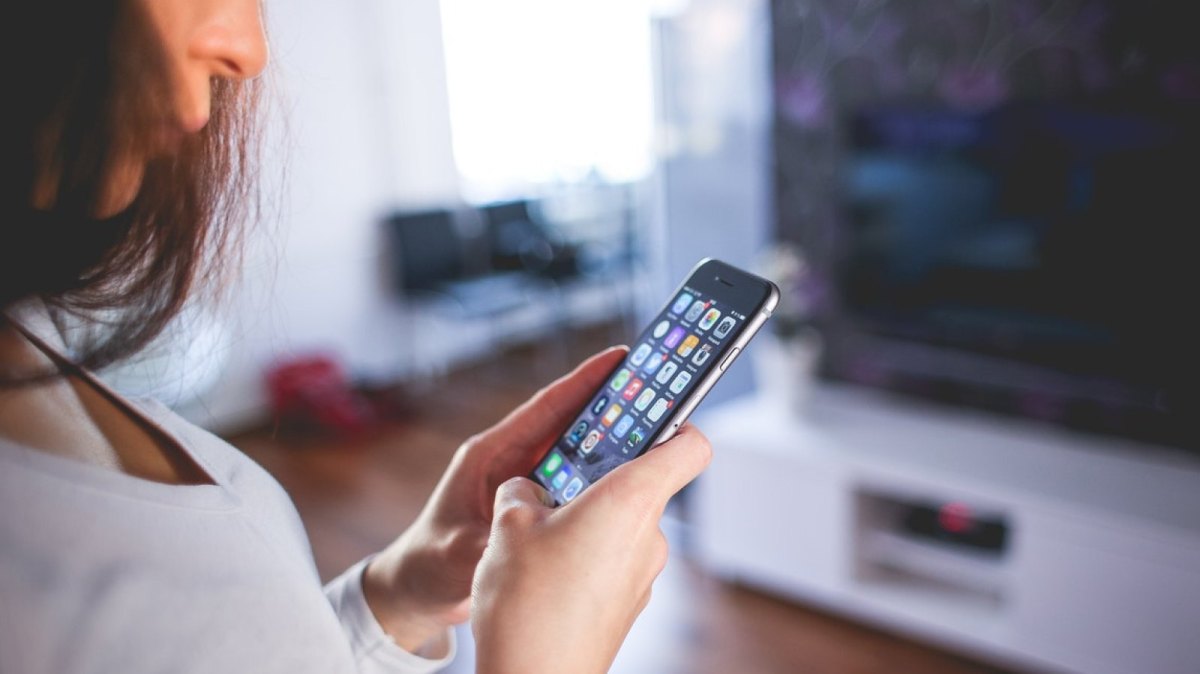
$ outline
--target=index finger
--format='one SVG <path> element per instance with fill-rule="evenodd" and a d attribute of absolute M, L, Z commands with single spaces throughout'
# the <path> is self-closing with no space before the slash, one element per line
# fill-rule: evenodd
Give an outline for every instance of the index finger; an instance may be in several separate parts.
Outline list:
<path fill-rule="evenodd" d="M 609 348 L 589 358 L 572 371 L 544 388 L 498 423 L 478 436 L 478 441 L 485 445 L 510 448 L 516 451 L 502 452 L 497 468 L 500 480 L 528 471 L 585 405 L 627 354 L 628 348 L 620 346 Z"/>

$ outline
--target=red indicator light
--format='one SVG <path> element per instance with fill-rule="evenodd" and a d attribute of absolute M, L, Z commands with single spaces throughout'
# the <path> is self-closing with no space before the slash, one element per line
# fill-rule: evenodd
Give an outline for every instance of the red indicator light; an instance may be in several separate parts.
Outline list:
<path fill-rule="evenodd" d="M 959 534 L 966 532 L 973 525 L 973 517 L 970 507 L 960 502 L 950 502 L 945 504 L 939 509 L 938 522 L 942 529 L 950 533 Z"/>

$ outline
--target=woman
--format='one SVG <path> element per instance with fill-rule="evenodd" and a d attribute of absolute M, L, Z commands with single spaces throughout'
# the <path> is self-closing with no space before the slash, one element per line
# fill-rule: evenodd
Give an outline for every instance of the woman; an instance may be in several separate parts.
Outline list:
<path fill-rule="evenodd" d="M 0 227 L 0 537 L 0 672 L 413 672 L 434 670 L 453 654 L 451 625 L 473 619 L 479 672 L 594 672 L 606 670 L 666 559 L 666 545 L 657 523 L 668 498 L 703 469 L 711 455 L 706 441 L 694 428 L 618 470 L 566 507 L 549 509 L 541 489 L 522 477 L 623 356 L 623 348 L 599 353 L 459 449 L 417 522 L 390 545 L 321 589 L 297 513 L 279 486 L 250 460 L 151 401 L 127 401 L 95 379 L 89 369 L 115 362 L 152 339 L 193 294 L 214 283 L 236 247 L 236 224 L 251 196 L 255 78 L 266 65 L 267 49 L 257 0 L 58 0 L 32 4 L 5 47 L 16 72 L 6 88 L 13 123 L 5 133 L 4 223 Z"/>

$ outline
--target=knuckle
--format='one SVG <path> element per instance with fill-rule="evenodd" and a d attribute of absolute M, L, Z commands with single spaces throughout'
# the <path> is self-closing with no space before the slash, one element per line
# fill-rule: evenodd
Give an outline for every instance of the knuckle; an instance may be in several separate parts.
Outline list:
<path fill-rule="evenodd" d="M 701 431 L 694 426 L 689 429 L 690 432 L 686 436 L 696 448 L 698 453 L 710 458 L 712 453 L 712 444 L 708 437 Z"/>
<path fill-rule="evenodd" d="M 529 509 L 522 504 L 517 502 L 511 502 L 501 505 L 497 510 L 493 519 L 495 525 L 504 529 L 524 528 L 529 525 L 532 519 L 532 514 Z"/>
<path fill-rule="evenodd" d="M 655 576 L 662 572 L 666 565 L 669 558 L 669 543 L 665 535 L 661 530 L 658 530 L 653 540 L 651 551 L 654 573 Z"/>
<path fill-rule="evenodd" d="M 645 609 L 651 601 L 653 593 L 653 588 L 648 588 L 644 594 L 640 598 L 637 610 L 639 613 Z"/>
<path fill-rule="evenodd" d="M 557 413 L 557 408 L 554 393 L 554 386 L 563 380 L 559 379 L 552 383 L 537 390 L 528 400 L 525 404 L 529 409 L 539 415 L 553 415 Z"/>
<path fill-rule="evenodd" d="M 704 434 L 694 427 L 689 427 L 687 433 L 677 437 L 688 457 L 688 462 L 694 461 L 697 472 L 702 471 L 710 465 L 713 455 L 713 450 L 711 442 Z"/>
<path fill-rule="evenodd" d="M 493 515 L 493 523 L 502 528 L 525 527 L 530 523 L 535 515 L 532 509 L 519 497 L 519 490 L 525 488 L 524 478 L 514 477 L 503 482 L 497 490 L 495 507 Z"/>
<path fill-rule="evenodd" d="M 475 449 L 483 444 L 483 433 L 474 433 L 467 438 L 459 447 L 459 453 L 469 453 L 477 450 Z"/>
<path fill-rule="evenodd" d="M 713 448 L 710 440 L 704 434 L 698 434 L 699 448 L 699 452 L 701 455 L 701 463 L 702 467 L 706 467 L 711 463 L 713 456 Z"/>

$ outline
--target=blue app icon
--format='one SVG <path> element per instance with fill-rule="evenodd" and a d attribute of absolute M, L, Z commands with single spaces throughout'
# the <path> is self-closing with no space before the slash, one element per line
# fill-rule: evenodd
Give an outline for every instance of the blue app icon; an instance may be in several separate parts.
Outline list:
<path fill-rule="evenodd" d="M 633 425 L 634 419 L 632 416 L 627 414 L 619 420 L 613 430 L 613 436 L 619 439 L 623 438 Z"/>
<path fill-rule="evenodd" d="M 569 464 L 563 464 L 563 465 L 560 471 L 554 475 L 551 482 L 552 488 L 556 490 L 561 489 L 563 486 L 571 476 L 572 472 Z"/>
<path fill-rule="evenodd" d="M 648 376 L 653 375 L 668 358 L 668 354 L 662 353 L 656 353 L 647 359 L 645 365 L 644 363 L 643 372 Z"/>
<path fill-rule="evenodd" d="M 651 354 L 654 348 L 648 343 L 643 343 L 630 355 L 629 360 L 630 364 L 634 367 L 639 367 Z"/>
<path fill-rule="evenodd" d="M 574 426 L 567 439 L 568 444 L 573 447 L 578 445 L 583 439 L 589 429 L 589 422 L 581 420 Z"/>
<path fill-rule="evenodd" d="M 562 499 L 564 503 L 572 500 L 579 494 L 582 489 L 583 485 L 581 478 L 575 476 L 562 492 Z"/>
<path fill-rule="evenodd" d="M 680 295 L 672 307 L 672 313 L 680 314 L 686 310 L 694 298 L 691 294 L 685 292 Z"/>

